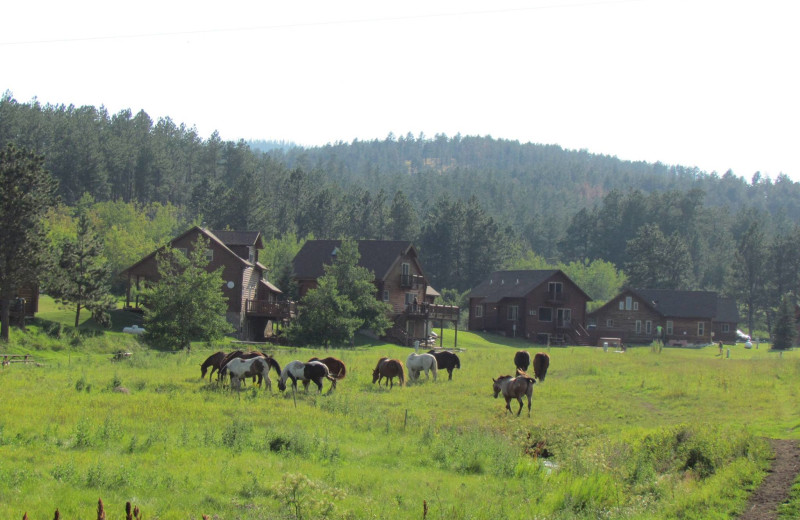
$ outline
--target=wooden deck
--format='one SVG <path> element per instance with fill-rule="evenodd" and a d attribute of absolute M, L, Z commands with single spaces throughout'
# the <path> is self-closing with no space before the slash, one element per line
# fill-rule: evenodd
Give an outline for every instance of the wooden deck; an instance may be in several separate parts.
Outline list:
<path fill-rule="evenodd" d="M 246 314 L 249 316 L 256 316 L 267 317 L 275 319 L 294 319 L 297 315 L 297 306 L 296 302 L 271 302 L 263 300 L 246 300 Z"/>

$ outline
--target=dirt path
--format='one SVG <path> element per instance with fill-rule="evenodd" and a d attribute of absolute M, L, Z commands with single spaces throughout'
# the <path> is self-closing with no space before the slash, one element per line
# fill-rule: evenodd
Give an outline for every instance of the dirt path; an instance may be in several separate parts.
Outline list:
<path fill-rule="evenodd" d="M 772 465 L 762 484 L 751 496 L 745 511 L 738 520 L 775 520 L 777 516 L 777 507 L 787 499 L 793 483 L 800 471 L 800 447 L 797 441 L 771 439 L 770 443 L 774 451 L 774 457 Z"/>

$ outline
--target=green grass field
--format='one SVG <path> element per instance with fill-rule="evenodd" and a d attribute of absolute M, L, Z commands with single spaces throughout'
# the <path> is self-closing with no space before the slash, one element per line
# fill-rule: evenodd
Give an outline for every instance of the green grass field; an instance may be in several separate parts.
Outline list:
<path fill-rule="evenodd" d="M 425 380 L 389 390 L 372 384 L 371 373 L 379 357 L 386 355 L 404 360 L 411 350 L 392 345 L 362 343 L 349 350 L 272 349 L 280 364 L 321 354 L 336 356 L 346 362 L 349 373 L 332 394 L 278 393 L 273 371 L 273 394 L 249 387 L 238 396 L 200 378 L 199 365 L 213 350 L 198 344 L 190 353 L 158 353 L 142 348 L 128 335 L 113 333 L 81 337 L 55 331 L 42 320 L 26 334 L 15 330 L 7 351 L 32 353 L 41 366 L 14 364 L 0 370 L 0 518 L 51 518 L 58 507 L 63 518 L 91 518 L 101 496 L 111 518 L 122 518 L 125 501 L 133 501 L 149 519 L 219 518 L 224 519 L 289 518 L 422 518 L 425 505 L 428 518 L 594 519 L 731 518 L 743 509 L 749 492 L 761 482 L 770 454 L 763 437 L 796 438 L 800 435 L 800 353 L 732 347 L 729 359 L 715 348 L 658 350 L 636 346 L 621 354 L 588 347 L 549 348 L 552 361 L 546 381 L 535 386 L 532 417 L 510 415 L 491 394 L 492 377 L 513 372 L 513 353 L 520 348 L 538 352 L 537 346 L 489 335 L 458 333 L 462 367 L 450 382 L 442 371 L 437 382 Z M 129 360 L 112 363 L 110 353 L 120 348 L 134 352 Z M 452 331 L 445 330 L 445 346 L 453 346 Z"/>

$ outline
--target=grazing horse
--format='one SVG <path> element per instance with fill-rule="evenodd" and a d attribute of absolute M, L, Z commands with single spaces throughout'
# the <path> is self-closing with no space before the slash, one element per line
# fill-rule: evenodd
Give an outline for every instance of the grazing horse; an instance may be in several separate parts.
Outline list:
<path fill-rule="evenodd" d="M 393 386 L 393 378 L 398 377 L 400 385 L 404 386 L 405 382 L 404 375 L 404 366 L 402 362 L 396 359 L 390 359 L 382 356 L 373 372 L 373 384 L 377 381 L 380 387 L 382 378 L 386 377 L 391 389 Z"/>
<path fill-rule="evenodd" d="M 223 382 L 227 371 L 226 368 L 231 361 L 235 359 L 251 359 L 259 357 L 265 359 L 270 367 L 274 368 L 277 374 L 280 374 L 281 368 L 278 362 L 271 356 L 258 351 L 245 352 L 241 351 L 234 351 L 226 356 L 221 363 L 219 373 L 223 379 Z M 261 386 L 263 374 L 256 374 L 253 379 L 255 383 L 257 378 L 257 384 Z"/>
<path fill-rule="evenodd" d="M 269 377 L 269 371 L 271 366 L 267 359 L 263 357 L 254 357 L 247 359 L 237 358 L 230 361 L 223 369 L 230 374 L 231 380 L 231 391 L 235 388 L 240 391 L 241 385 L 241 379 L 257 375 L 261 376 L 266 383 L 266 387 L 272 392 L 271 381 Z"/>
<path fill-rule="evenodd" d="M 409 380 L 417 380 L 419 377 L 422 371 L 424 371 L 426 375 L 426 379 L 429 379 L 429 371 L 433 372 L 433 378 L 436 382 L 438 373 L 438 366 L 436 358 L 432 354 L 426 353 L 420 354 L 412 353 L 408 356 L 406 364 L 409 374 Z"/>
<path fill-rule="evenodd" d="M 543 352 L 540 352 L 534 355 L 533 365 L 535 378 L 541 382 L 545 381 L 546 374 L 549 367 L 550 362 L 550 358 L 548 354 Z"/>
<path fill-rule="evenodd" d="M 314 361 L 318 361 L 326 365 L 329 370 L 331 375 L 337 380 L 343 379 L 346 375 L 346 367 L 343 361 L 333 357 L 327 357 L 323 359 L 320 359 L 316 357 L 312 357 L 308 362 Z"/>
<path fill-rule="evenodd" d="M 222 360 L 228 355 L 223 351 L 218 351 L 207 358 L 201 365 L 201 379 L 204 378 L 209 367 L 211 367 L 211 371 L 209 375 L 209 380 L 211 380 L 214 372 L 220 370 L 222 365 L 221 364 Z"/>
<path fill-rule="evenodd" d="M 517 369 L 521 370 L 526 372 L 530 365 L 531 360 L 530 355 L 527 351 L 521 350 L 516 353 L 514 357 L 514 364 Z"/>
<path fill-rule="evenodd" d="M 519 403 L 519 409 L 517 415 L 520 415 L 523 405 L 522 396 L 527 396 L 528 406 L 528 416 L 530 417 L 532 393 L 535 379 L 530 377 L 523 371 L 517 369 L 517 376 L 513 377 L 509 375 L 501 376 L 496 379 L 492 379 L 493 383 L 493 390 L 495 399 L 502 392 L 506 402 L 506 409 L 512 414 L 510 403 L 512 399 L 517 399 Z"/>
<path fill-rule="evenodd" d="M 440 351 L 432 350 L 428 352 L 436 358 L 439 371 L 440 369 L 446 369 L 449 376 L 448 380 L 452 380 L 452 374 L 454 369 L 460 369 L 460 359 L 455 353 L 448 351 Z"/>
<path fill-rule="evenodd" d="M 330 392 L 336 387 L 336 379 L 331 375 L 327 366 L 320 361 L 312 361 L 305 363 L 298 360 L 294 360 L 287 364 L 281 372 L 278 387 L 280 391 L 286 390 L 286 380 L 291 378 L 293 389 L 296 390 L 298 380 L 302 381 L 306 392 L 308 391 L 308 386 L 310 382 L 314 382 L 318 387 L 319 393 L 322 393 L 323 379 L 329 379 L 332 383 Z"/>

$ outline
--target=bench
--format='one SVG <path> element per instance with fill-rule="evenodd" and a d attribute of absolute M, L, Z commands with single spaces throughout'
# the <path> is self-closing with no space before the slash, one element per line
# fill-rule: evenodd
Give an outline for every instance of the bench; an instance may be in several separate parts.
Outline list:
<path fill-rule="evenodd" d="M 31 354 L 0 354 L 1 359 L 0 364 L 4 367 L 12 363 L 36 363 Z"/>

